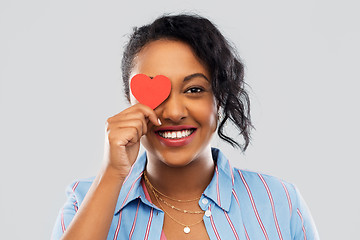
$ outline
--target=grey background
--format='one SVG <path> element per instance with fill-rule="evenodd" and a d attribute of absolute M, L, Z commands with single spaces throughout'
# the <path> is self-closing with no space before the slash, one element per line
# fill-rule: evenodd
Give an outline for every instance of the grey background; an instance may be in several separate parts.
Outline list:
<path fill-rule="evenodd" d="M 252 114 L 256 130 L 253 134 L 253 141 L 245 156 L 214 138 L 214 146 L 220 146 L 237 167 L 268 173 L 294 183 L 298 186 L 310 208 L 322 239 L 352 239 L 358 235 L 360 199 L 357 174 L 359 123 L 359 66 L 360 43 L 358 4 L 354 1 L 217 1 L 213 3 L 206 1 L 130 1 L 125 3 L 118 1 L 19 1 L 1 0 L 0 5 L 0 108 L 1 165 L 0 170 L 0 239 L 49 239 L 56 216 L 65 200 L 64 188 L 75 179 L 96 175 L 102 160 L 104 132 L 104 124 L 107 118 L 127 107 L 122 94 L 120 63 L 123 46 L 132 27 L 146 24 L 163 13 L 191 11 L 210 18 L 237 47 L 246 65 L 246 78 L 251 88 Z"/>

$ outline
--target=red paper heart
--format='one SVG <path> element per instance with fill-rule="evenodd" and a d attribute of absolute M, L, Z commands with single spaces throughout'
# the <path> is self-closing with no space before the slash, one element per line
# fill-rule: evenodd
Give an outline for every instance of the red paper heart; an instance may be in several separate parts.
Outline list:
<path fill-rule="evenodd" d="M 144 74 L 137 74 L 131 79 L 130 88 L 133 95 L 139 102 L 150 107 L 150 108 L 154 109 L 162 103 L 162 102 L 166 100 L 170 93 L 171 89 L 171 84 L 170 80 L 166 76 L 160 75 L 155 76 L 153 79 Z"/>

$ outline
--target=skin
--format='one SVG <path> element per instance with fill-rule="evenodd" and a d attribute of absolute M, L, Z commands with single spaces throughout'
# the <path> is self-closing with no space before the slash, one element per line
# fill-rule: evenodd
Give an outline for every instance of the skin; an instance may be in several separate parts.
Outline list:
<path fill-rule="evenodd" d="M 149 76 L 164 75 L 170 79 L 172 86 L 170 96 L 159 106 L 154 110 L 162 123 L 162 127 L 177 125 L 191 125 L 197 128 L 191 143 L 180 147 L 169 147 L 161 143 L 155 135 L 155 132 L 159 127 L 149 123 L 147 133 L 141 138 L 141 142 L 147 150 L 148 162 L 146 167 L 147 175 L 151 183 L 159 190 L 172 198 L 181 199 L 192 199 L 201 195 L 213 176 L 214 164 L 211 154 L 210 140 L 217 127 L 217 105 L 211 88 L 210 75 L 206 67 L 199 60 L 188 45 L 179 41 L 159 40 L 148 44 L 138 55 L 132 72 L 132 76 L 141 72 Z M 184 237 L 183 227 L 169 218 L 165 215 L 164 231 L 169 240 L 178 236 Z M 193 238 L 196 230 L 204 240 L 204 226 L 200 224 L 192 227 L 191 234 Z M 187 214 L 184 223 L 191 223 L 196 222 L 203 216 Z M 164 209 L 177 219 L 182 219 L 185 215 L 171 209 Z M 183 204 L 179 207 L 187 209 L 200 210 L 197 201 L 185 207 Z M 130 102 L 137 103 L 132 96 Z M 155 199 L 152 195 L 154 203 L 158 205 Z M 194 77 L 188 77 L 194 74 L 198 74 Z"/>
<path fill-rule="evenodd" d="M 169 196 L 178 199 L 192 199 L 200 196 L 212 179 L 214 168 L 214 164 L 211 154 L 210 140 L 217 127 L 217 105 L 211 88 L 210 75 L 206 67 L 196 56 L 190 47 L 183 42 L 170 40 L 158 40 L 149 43 L 140 51 L 134 61 L 131 77 L 140 72 L 149 76 L 164 75 L 170 79 L 172 86 L 170 96 L 159 106 L 154 110 L 138 102 L 131 96 L 131 107 L 108 119 L 106 125 L 104 156 L 102 167 L 73 220 L 64 235 L 62 239 L 105 239 L 109 230 L 116 204 L 117 198 L 124 180 L 138 155 L 141 142 L 147 151 L 148 161 L 146 167 L 146 173 L 151 183 L 159 190 Z M 161 143 L 154 133 L 160 126 L 191 125 L 196 127 L 192 141 L 186 145 L 178 147 L 169 147 Z M 191 233 L 185 235 L 183 231 L 184 227 L 175 222 L 165 214 L 163 229 L 167 239 L 209 239 L 203 222 L 191 227 Z M 179 221 L 188 224 L 194 223 L 202 219 L 202 214 L 184 214 L 159 204 L 148 186 L 147 186 L 152 202 L 166 211 Z M 192 210 L 200 210 L 197 201 L 179 205 L 179 203 L 168 201 L 180 208 Z M 196 77 L 189 77 L 196 73 Z"/>

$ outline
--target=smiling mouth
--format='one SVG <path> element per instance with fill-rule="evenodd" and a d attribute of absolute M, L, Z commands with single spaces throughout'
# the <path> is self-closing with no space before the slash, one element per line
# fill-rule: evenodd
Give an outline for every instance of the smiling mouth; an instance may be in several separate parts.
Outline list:
<path fill-rule="evenodd" d="M 170 130 L 164 131 L 159 131 L 157 132 L 160 137 L 167 139 L 180 139 L 185 138 L 191 135 L 196 129 L 183 129 L 185 130 L 173 131 L 168 131 Z"/>

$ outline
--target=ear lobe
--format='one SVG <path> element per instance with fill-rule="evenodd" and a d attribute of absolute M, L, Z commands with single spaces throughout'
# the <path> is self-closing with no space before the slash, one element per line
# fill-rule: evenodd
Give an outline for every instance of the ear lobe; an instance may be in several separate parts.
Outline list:
<path fill-rule="evenodd" d="M 217 128 L 221 118 L 222 113 L 221 115 L 220 104 L 218 103 L 216 103 L 216 111 L 215 115 L 216 114 L 215 118 L 216 120 L 215 128 L 213 132 L 215 132 Z"/>
<path fill-rule="evenodd" d="M 217 129 L 219 122 L 219 113 L 217 110 L 214 117 L 215 121 L 215 126 L 213 130 L 213 133 L 215 133 Z"/>

